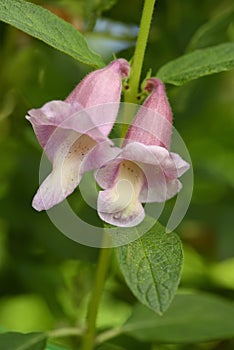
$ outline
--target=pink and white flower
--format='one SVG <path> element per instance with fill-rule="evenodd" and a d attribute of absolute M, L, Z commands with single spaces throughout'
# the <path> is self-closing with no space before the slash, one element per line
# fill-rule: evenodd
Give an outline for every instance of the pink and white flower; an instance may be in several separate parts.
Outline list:
<path fill-rule="evenodd" d="M 110 141 L 108 137 L 116 118 L 118 111 L 122 87 L 122 78 L 127 77 L 130 69 L 128 62 L 124 59 L 117 59 L 104 68 L 92 72 L 84 78 L 64 101 L 55 100 L 47 103 L 42 107 L 38 109 L 31 109 L 26 117 L 31 122 L 36 135 L 40 144 L 46 153 L 53 166 L 52 171 L 39 188 L 33 200 L 33 207 L 39 211 L 48 209 L 64 200 L 68 195 L 72 193 L 79 183 L 84 172 L 98 168 L 114 157 L 116 154 L 116 149 L 110 146 Z"/>
<path fill-rule="evenodd" d="M 130 227 L 137 225 L 143 220 L 145 215 L 142 203 L 153 202 L 163 202 L 177 194 L 182 189 L 182 185 L 178 178 L 189 169 L 189 164 L 185 161 L 177 154 L 169 151 L 172 129 L 172 114 L 163 83 L 158 78 L 150 78 L 147 81 L 146 89 L 151 93 L 140 108 L 131 126 L 130 126 L 123 144 L 123 147 L 118 156 L 96 172 L 95 178 L 98 183 L 104 190 L 99 192 L 98 201 L 98 211 L 99 215 L 104 221 L 117 226 Z"/>

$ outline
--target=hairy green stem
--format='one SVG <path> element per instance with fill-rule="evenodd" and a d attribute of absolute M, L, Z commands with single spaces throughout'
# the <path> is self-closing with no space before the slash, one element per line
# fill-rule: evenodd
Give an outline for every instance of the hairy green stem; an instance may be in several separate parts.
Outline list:
<path fill-rule="evenodd" d="M 156 0 L 145 0 L 140 25 L 139 32 L 136 44 L 131 71 L 129 79 L 129 88 L 125 94 L 125 102 L 133 103 L 137 103 L 137 97 L 142 68 L 149 33 L 151 21 L 153 15 L 154 7 Z"/>
<path fill-rule="evenodd" d="M 96 321 L 98 310 L 99 305 L 101 298 L 103 289 L 108 268 L 109 264 L 110 248 L 101 248 L 100 251 L 99 259 L 96 274 L 94 285 L 89 306 L 88 310 L 87 321 L 87 329 L 84 335 L 83 342 L 82 350 L 91 350 L 94 348 L 96 331 Z"/>

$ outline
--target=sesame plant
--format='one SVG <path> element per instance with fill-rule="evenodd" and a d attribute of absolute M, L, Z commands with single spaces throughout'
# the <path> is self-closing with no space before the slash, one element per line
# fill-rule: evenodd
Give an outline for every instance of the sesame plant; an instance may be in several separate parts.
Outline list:
<path fill-rule="evenodd" d="M 15 207 L 9 211 L 17 223 L 11 232 L 21 232 L 20 245 L 24 242 L 18 265 L 20 276 L 15 282 L 22 295 L 28 287 L 32 298 L 32 314 L 39 315 L 35 309 L 45 313 L 45 321 L 30 323 L 28 298 L 21 300 L 23 307 L 18 315 L 19 323 L 12 325 L 11 315 L 8 323 L 1 319 L 0 350 L 59 350 L 190 349 L 232 349 L 234 333 L 233 278 L 233 260 L 227 260 L 228 277 L 222 278 L 225 267 L 214 262 L 211 251 L 213 235 L 207 237 L 208 255 L 213 263 L 206 263 L 200 244 L 183 237 L 184 247 L 176 230 L 189 232 L 189 225 L 186 219 L 190 201 L 193 209 L 193 162 L 195 173 L 195 196 L 197 196 L 196 184 L 198 171 L 215 174 L 217 179 L 225 171 L 225 187 L 216 192 L 209 187 L 205 195 L 212 193 L 222 199 L 233 190 L 233 143 L 231 136 L 234 124 L 232 118 L 220 150 L 215 137 L 212 148 L 202 141 L 203 131 L 206 136 L 222 118 L 225 125 L 225 109 L 211 110 L 208 121 L 202 117 L 197 122 L 194 114 L 204 103 L 196 84 L 213 78 L 213 74 L 231 70 L 234 66 L 234 47 L 233 38 L 234 8 L 230 6 L 185 35 L 187 44 L 183 51 L 173 56 L 167 47 L 168 33 L 161 34 L 163 38 L 158 55 L 147 56 L 147 49 L 157 44 L 157 19 L 160 15 L 161 1 L 152 0 L 138 1 L 141 14 L 139 25 L 126 24 L 126 38 L 115 38 L 121 45 L 117 48 L 109 42 L 114 26 L 121 32 L 120 23 L 110 22 L 108 37 L 98 41 L 98 26 L 104 18 L 103 12 L 114 11 L 118 1 L 105 0 L 42 2 L 18 0 L 0 0 L 0 20 L 4 22 L 1 78 L 7 86 L 10 80 L 8 73 L 30 83 L 25 93 L 20 87 L 20 93 L 26 101 L 22 113 L 17 110 L 17 97 L 3 88 L 4 103 L 0 115 L 0 123 L 16 111 L 25 131 L 25 148 L 21 148 L 25 165 L 24 184 L 28 183 L 28 198 L 18 195 L 19 206 L 26 206 L 29 214 L 17 216 Z M 31 40 L 30 36 L 37 39 L 33 41 L 35 48 L 25 46 L 18 61 L 30 71 L 18 72 L 14 50 Z M 194 111 L 179 122 L 177 116 L 185 108 L 181 104 L 195 98 Z M 175 1 L 171 8 L 169 31 L 173 31 L 173 18 L 177 16 Z M 29 148 L 35 148 L 38 158 L 30 163 Z M 45 56 L 46 69 L 38 69 L 36 81 L 33 76 L 37 65 L 41 66 Z M 213 101 L 212 89 L 208 83 L 207 96 Z M 49 242 L 46 250 L 40 244 L 41 239 Z M 14 144 L 7 145 L 10 153 L 12 149 L 19 152 Z M 123 19 L 127 3 L 121 2 Z M 189 148 L 176 129 L 177 123 Z M 191 231 L 198 234 L 191 218 Z M 228 201 L 232 211 L 233 203 L 231 195 Z M 31 264 L 22 263 L 27 255 Z M 29 316 L 29 326 L 22 326 Z M 0 303 L 0 312 L 7 306 Z M 40 293 L 44 300 L 34 296 Z M 35 88 L 40 82 L 42 90 Z M 154 44 L 149 40 L 155 36 Z"/>

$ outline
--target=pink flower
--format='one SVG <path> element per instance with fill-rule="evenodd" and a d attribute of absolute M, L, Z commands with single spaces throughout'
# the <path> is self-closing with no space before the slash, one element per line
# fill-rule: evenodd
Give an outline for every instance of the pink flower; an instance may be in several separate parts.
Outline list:
<path fill-rule="evenodd" d="M 98 212 L 100 217 L 105 221 L 116 226 L 129 227 L 135 226 L 143 220 L 145 215 L 143 207 L 141 203 L 152 202 L 163 202 L 178 193 L 182 187 L 181 182 L 177 179 L 189 168 L 189 164 L 182 159 L 179 155 L 169 151 L 172 129 L 172 114 L 163 83 L 158 78 L 151 78 L 147 80 L 146 89 L 151 93 L 140 108 L 133 122 L 128 131 L 121 151 L 115 160 L 111 161 L 96 172 L 96 179 L 98 183 L 104 190 L 99 192 L 98 203 Z"/>
<path fill-rule="evenodd" d="M 47 103 L 42 107 L 38 109 L 31 109 L 26 117 L 32 124 L 34 130 L 39 142 L 44 149 L 53 166 L 52 171 L 39 188 L 33 200 L 33 206 L 37 211 L 47 210 L 65 199 L 78 185 L 84 172 L 98 168 L 108 160 L 112 159 L 116 153 L 116 149 L 110 147 L 110 142 L 108 136 L 114 124 L 118 111 L 122 87 L 122 78 L 128 76 L 130 67 L 127 61 L 123 59 L 117 59 L 104 68 L 90 73 L 78 85 L 64 101 L 52 101 Z M 103 111 L 100 106 L 107 104 Z M 90 108 L 95 106 L 99 108 Z"/>

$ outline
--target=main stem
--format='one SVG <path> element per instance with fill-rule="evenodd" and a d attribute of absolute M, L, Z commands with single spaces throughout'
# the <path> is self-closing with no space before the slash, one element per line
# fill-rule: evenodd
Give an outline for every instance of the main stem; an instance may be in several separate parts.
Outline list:
<path fill-rule="evenodd" d="M 145 0 L 141 19 L 139 32 L 137 40 L 136 45 L 131 72 L 129 80 L 129 88 L 125 95 L 125 102 L 137 103 L 137 98 L 138 90 L 146 47 L 147 43 L 154 6 L 156 0 Z M 96 320 L 98 311 L 98 307 L 100 302 L 106 275 L 108 267 L 108 263 L 109 259 L 110 249 L 106 248 L 101 248 L 100 253 L 97 269 L 95 281 L 92 293 L 88 311 L 87 320 L 87 330 L 84 336 L 82 350 L 93 350 L 95 344 L 96 324 Z"/>
<path fill-rule="evenodd" d="M 96 326 L 96 320 L 98 311 L 98 307 L 100 302 L 105 281 L 105 279 L 109 264 L 108 265 L 109 260 L 110 250 L 109 248 L 101 248 L 98 262 L 95 280 L 92 293 L 90 302 L 88 310 L 87 321 L 87 330 L 84 336 L 82 350 L 93 350 L 95 342 Z"/>
<path fill-rule="evenodd" d="M 133 59 L 129 81 L 129 90 L 126 91 L 125 98 L 125 102 L 136 103 L 137 101 L 137 97 L 142 68 L 148 37 L 150 28 L 151 20 L 153 15 L 154 7 L 156 0 L 145 0 L 140 25 L 139 32 L 137 40 L 134 54 Z"/>

